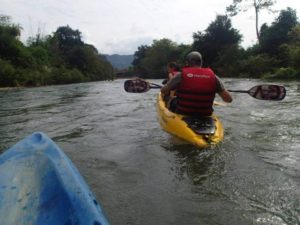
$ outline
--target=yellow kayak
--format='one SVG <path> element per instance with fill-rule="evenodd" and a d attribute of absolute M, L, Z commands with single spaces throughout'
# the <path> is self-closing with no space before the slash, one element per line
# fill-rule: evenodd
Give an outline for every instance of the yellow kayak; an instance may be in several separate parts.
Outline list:
<path fill-rule="evenodd" d="M 165 131 L 178 137 L 200 148 L 206 148 L 217 144 L 223 140 L 224 134 L 224 130 L 222 124 L 216 115 L 213 115 L 209 117 L 197 118 L 190 117 L 178 114 L 172 112 L 167 109 L 163 100 L 159 92 L 157 99 L 157 107 L 158 119 L 161 126 Z"/>

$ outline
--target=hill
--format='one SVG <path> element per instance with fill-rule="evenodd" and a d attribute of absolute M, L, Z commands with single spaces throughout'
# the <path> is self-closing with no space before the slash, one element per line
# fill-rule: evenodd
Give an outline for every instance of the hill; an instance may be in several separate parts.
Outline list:
<path fill-rule="evenodd" d="M 121 69 L 125 69 L 131 66 L 132 60 L 133 62 L 134 56 L 132 55 L 122 55 L 115 54 L 111 55 L 105 55 L 106 59 L 113 65 L 113 67 L 120 70 Z"/>

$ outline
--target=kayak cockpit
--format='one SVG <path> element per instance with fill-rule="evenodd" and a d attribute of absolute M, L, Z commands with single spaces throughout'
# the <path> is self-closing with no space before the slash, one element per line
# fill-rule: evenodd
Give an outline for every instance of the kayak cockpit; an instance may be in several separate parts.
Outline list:
<path fill-rule="evenodd" d="M 190 128 L 196 133 L 200 135 L 206 135 L 204 134 L 213 135 L 216 131 L 216 127 L 215 120 L 211 117 L 202 117 L 198 118 L 192 117 L 183 117 L 182 119 L 186 122 L 189 128 Z"/>

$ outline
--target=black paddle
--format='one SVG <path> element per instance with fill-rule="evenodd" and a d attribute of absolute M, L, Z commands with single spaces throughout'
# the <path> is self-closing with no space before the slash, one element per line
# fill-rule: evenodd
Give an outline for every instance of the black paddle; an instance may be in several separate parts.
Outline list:
<path fill-rule="evenodd" d="M 255 98 L 260 100 L 264 100 L 279 101 L 284 99 L 286 95 L 286 90 L 284 86 L 274 85 L 264 84 L 262 85 L 258 85 L 253 87 L 247 91 L 243 90 L 227 90 L 230 92 L 243 93 L 247 93 L 251 96 Z"/>
<path fill-rule="evenodd" d="M 137 78 L 139 79 L 126 80 L 124 83 L 124 88 L 126 92 L 135 93 L 143 93 L 149 91 L 151 89 L 157 89 L 162 87 L 162 86 L 158 84 L 150 83 L 142 79 L 141 79 Z"/>
<path fill-rule="evenodd" d="M 265 84 L 261 85 L 258 85 L 253 87 L 249 90 L 248 91 L 244 90 L 228 90 L 229 92 L 246 93 L 255 98 L 261 100 L 279 101 L 284 99 L 286 95 L 286 91 L 285 87 L 277 85 L 274 85 Z M 142 79 L 135 79 L 131 80 L 126 80 L 124 83 L 124 88 L 126 92 L 135 93 L 143 93 L 148 91 L 151 89 L 161 88 L 162 86 L 158 84 L 150 83 Z"/>

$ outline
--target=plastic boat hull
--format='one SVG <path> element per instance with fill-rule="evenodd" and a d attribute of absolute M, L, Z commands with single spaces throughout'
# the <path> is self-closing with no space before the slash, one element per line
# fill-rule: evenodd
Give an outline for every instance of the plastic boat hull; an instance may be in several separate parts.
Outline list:
<path fill-rule="evenodd" d="M 109 225 L 99 204 L 90 190 L 88 186 L 71 161 L 55 143 L 43 133 L 33 133 L 33 134 L 19 142 L 0 156 L 0 224 L 7 225 L 92 225 Z"/>
<path fill-rule="evenodd" d="M 214 120 L 214 125 L 215 131 L 212 133 L 200 134 L 196 133 L 186 121 L 186 120 L 191 119 L 186 116 L 174 113 L 170 111 L 165 107 L 165 103 L 162 99 L 161 94 L 158 94 L 156 107 L 157 109 L 157 114 L 159 122 L 163 130 L 180 138 L 200 148 L 205 148 L 216 145 L 222 141 L 224 136 L 224 130 L 222 124 L 219 119 L 216 115 L 212 115 L 209 119 Z"/>

